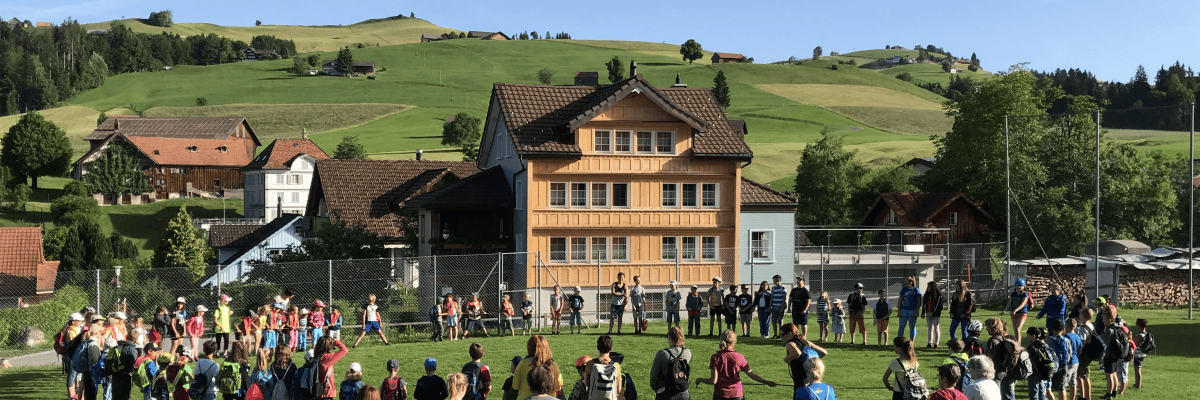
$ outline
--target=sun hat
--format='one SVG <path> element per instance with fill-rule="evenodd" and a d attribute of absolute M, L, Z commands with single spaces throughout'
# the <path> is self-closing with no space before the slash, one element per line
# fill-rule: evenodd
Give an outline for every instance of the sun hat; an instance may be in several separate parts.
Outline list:
<path fill-rule="evenodd" d="M 436 370 L 437 368 L 437 360 L 432 357 L 428 357 L 424 362 L 424 368 L 427 370 Z"/>
<path fill-rule="evenodd" d="M 220 297 L 221 300 L 226 302 L 230 302 L 232 299 L 231 297 L 225 294 L 222 294 Z"/>
<path fill-rule="evenodd" d="M 83 318 L 82 314 L 78 313 L 71 313 L 69 316 L 69 321 L 83 321 L 84 318 Z"/>
<path fill-rule="evenodd" d="M 315 358 L 315 350 L 313 349 L 309 349 L 305 352 L 304 356 L 306 361 L 309 361 Z"/>
<path fill-rule="evenodd" d="M 576 360 L 575 365 L 575 367 L 580 368 L 585 366 L 587 362 L 591 361 L 592 359 L 589 355 L 584 355 Z"/>
<path fill-rule="evenodd" d="M 126 313 L 119 311 L 113 313 L 113 318 L 123 320 L 127 319 Z"/>
<path fill-rule="evenodd" d="M 181 296 L 176 298 L 176 303 L 186 303 L 186 298 Z"/>
<path fill-rule="evenodd" d="M 301 308 L 300 310 L 300 314 L 309 314 L 309 312 L 310 312 L 308 308 Z"/>
<path fill-rule="evenodd" d="M 673 286 L 678 285 L 678 282 L 674 280 L 671 280 L 669 283 L 670 286 Z"/>
<path fill-rule="evenodd" d="M 358 372 L 362 372 L 362 369 L 361 364 L 357 363 L 358 362 L 354 362 L 349 365 L 348 369 L 349 371 Z"/>

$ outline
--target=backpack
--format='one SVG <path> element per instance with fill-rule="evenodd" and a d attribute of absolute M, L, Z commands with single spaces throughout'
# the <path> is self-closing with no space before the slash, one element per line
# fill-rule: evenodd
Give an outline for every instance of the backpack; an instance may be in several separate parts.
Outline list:
<path fill-rule="evenodd" d="M 220 366 L 214 365 L 203 371 L 195 371 L 193 382 L 189 388 L 188 393 L 190 398 L 197 399 L 203 399 L 205 394 L 213 383 L 214 378 L 218 375 Z M 216 373 L 212 373 L 214 367 L 219 369 Z"/>
<path fill-rule="evenodd" d="M 112 375 L 121 371 L 122 366 L 119 348 L 119 346 L 108 349 L 104 356 L 105 375 Z"/>
<path fill-rule="evenodd" d="M 668 351 L 670 364 L 669 368 L 663 370 L 664 376 L 660 377 L 660 381 L 664 382 L 662 390 L 659 394 L 665 396 L 672 396 L 677 394 L 686 392 L 688 390 L 690 381 L 690 365 L 687 360 L 682 357 L 683 353 L 683 349 L 681 349 L 678 354 L 672 354 Z"/>
<path fill-rule="evenodd" d="M 310 361 L 298 369 L 293 375 L 292 382 L 289 383 L 291 391 L 294 399 L 308 399 L 314 397 L 307 390 L 308 375 L 311 371 L 312 365 L 316 365 Z"/>
<path fill-rule="evenodd" d="M 481 388 L 482 364 L 473 362 L 469 362 L 463 366 L 461 373 L 466 377 L 466 389 L 464 399 L 481 399 L 482 397 Z"/>
<path fill-rule="evenodd" d="M 1113 327 L 1107 328 L 1112 331 L 1108 345 L 1108 347 L 1116 352 L 1114 358 L 1120 360 L 1124 360 L 1130 357 L 1132 353 L 1129 338 L 1121 328 L 1113 326 Z"/>
<path fill-rule="evenodd" d="M 1041 342 L 1036 342 L 1028 348 L 1029 356 L 1033 369 L 1037 376 L 1043 379 L 1050 378 L 1057 372 L 1058 368 L 1057 355 L 1047 346 Z"/>
<path fill-rule="evenodd" d="M 431 321 L 435 321 L 435 322 L 440 320 L 440 305 L 435 305 L 429 309 L 429 317 Z"/>
<path fill-rule="evenodd" d="M 253 384 L 250 384 L 245 393 L 244 400 L 264 400 L 264 395 L 260 386 L 257 382 Z"/>
<path fill-rule="evenodd" d="M 219 393 L 226 394 L 235 394 L 241 389 L 242 385 L 241 364 L 234 362 L 225 361 L 221 363 L 220 368 L 217 374 L 217 385 Z"/>
<path fill-rule="evenodd" d="M 289 364 L 283 375 L 275 374 L 274 376 L 275 384 L 272 390 L 272 400 L 279 399 L 290 399 L 290 387 L 289 383 L 285 381 L 286 374 L 294 369 L 294 366 Z"/>
<path fill-rule="evenodd" d="M 151 384 L 151 377 L 146 369 L 148 364 L 153 361 L 148 356 L 144 356 L 136 360 L 135 365 L 135 370 L 131 377 L 132 384 L 138 388 L 144 389 Z"/>
<path fill-rule="evenodd" d="M 160 343 L 162 339 L 162 335 L 159 331 L 155 329 L 151 329 L 148 335 L 148 343 Z"/>
<path fill-rule="evenodd" d="M 617 367 L 616 363 L 609 364 L 593 363 L 592 372 L 589 379 L 588 390 L 590 400 L 617 400 L 618 396 L 616 392 L 616 380 L 623 378 L 616 375 Z"/>
<path fill-rule="evenodd" d="M 90 366 L 87 364 L 88 359 L 87 350 L 91 343 L 82 343 L 77 345 L 73 353 L 71 364 L 71 368 L 77 373 L 87 373 Z"/>
<path fill-rule="evenodd" d="M 62 355 L 66 355 L 66 347 L 68 344 L 65 338 L 64 332 L 61 331 L 54 335 L 54 339 L 53 348 L 56 354 Z"/>
<path fill-rule="evenodd" d="M 326 392 L 326 388 L 331 384 L 333 379 L 332 370 L 327 370 L 323 371 L 319 364 L 319 361 L 315 361 L 308 375 L 307 384 L 308 392 L 315 398 L 321 397 Z"/>
<path fill-rule="evenodd" d="M 624 400 L 638 400 L 638 396 L 635 384 L 630 374 L 624 372 L 623 377 Z"/>
<path fill-rule="evenodd" d="M 950 356 L 950 359 L 958 365 L 960 369 L 960 379 L 956 382 L 954 387 L 961 391 L 963 387 L 965 387 L 973 383 L 975 381 L 971 378 L 968 366 L 968 360 L 963 360 L 953 356 Z"/>
<path fill-rule="evenodd" d="M 358 394 L 365 385 L 362 381 L 343 381 L 341 385 L 339 396 L 339 400 L 355 400 L 358 398 Z"/>
<path fill-rule="evenodd" d="M 980 342 L 978 338 L 974 337 L 968 337 L 964 339 L 964 351 L 967 355 L 972 357 L 978 355 L 985 355 L 986 353 L 984 349 L 983 343 Z"/>
<path fill-rule="evenodd" d="M 107 357 L 100 357 L 90 368 L 89 372 L 91 377 L 94 382 L 99 382 L 106 381 L 110 376 L 105 363 Z"/>
<path fill-rule="evenodd" d="M 1023 353 L 1021 346 L 1011 339 L 1007 338 L 1003 338 L 997 343 L 993 349 L 995 365 L 996 372 L 1005 372 L 1010 371 L 1020 363 L 1021 353 Z"/>
<path fill-rule="evenodd" d="M 1100 360 L 1105 354 L 1107 350 L 1107 345 L 1093 329 L 1090 332 L 1089 339 L 1086 341 L 1081 349 L 1081 354 L 1086 358 L 1092 360 Z"/>
<path fill-rule="evenodd" d="M 1143 337 L 1141 341 L 1141 351 L 1143 354 L 1147 354 L 1156 349 L 1156 347 L 1153 336 L 1150 332 L 1145 332 Z"/>
<path fill-rule="evenodd" d="M 901 387 L 901 392 L 905 400 L 929 400 L 929 393 L 925 380 L 917 368 L 906 368 L 903 375 L 900 375 L 898 380 Z M 903 367 L 903 362 L 896 358 L 897 362 Z"/>

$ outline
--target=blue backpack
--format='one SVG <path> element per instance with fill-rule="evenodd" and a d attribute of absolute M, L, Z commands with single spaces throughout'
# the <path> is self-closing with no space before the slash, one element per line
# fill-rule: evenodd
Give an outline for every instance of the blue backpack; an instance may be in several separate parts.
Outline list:
<path fill-rule="evenodd" d="M 90 345 L 90 342 L 84 342 L 76 347 L 71 360 L 71 368 L 77 373 L 87 373 L 90 367 L 87 362 L 88 357 L 87 354 L 87 350 Z"/>
<path fill-rule="evenodd" d="M 94 382 L 102 382 L 108 379 L 109 374 L 105 367 L 105 357 L 100 357 L 98 361 L 91 366 L 90 371 L 90 376 Z"/>

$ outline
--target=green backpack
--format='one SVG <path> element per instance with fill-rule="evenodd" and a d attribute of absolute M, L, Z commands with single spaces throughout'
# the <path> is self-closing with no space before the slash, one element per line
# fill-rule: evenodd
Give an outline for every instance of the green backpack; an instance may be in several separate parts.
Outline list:
<path fill-rule="evenodd" d="M 241 389 L 242 385 L 241 365 L 239 363 L 226 361 L 221 364 L 217 377 L 218 389 L 220 393 L 227 394 L 235 394 Z"/>
<path fill-rule="evenodd" d="M 109 349 L 104 357 L 105 365 L 105 372 L 109 375 L 115 374 L 123 369 L 121 362 L 121 356 L 119 346 Z"/>
<path fill-rule="evenodd" d="M 136 364 L 137 366 L 133 375 L 132 376 L 132 382 L 137 388 L 141 388 L 143 389 L 147 387 L 151 384 L 151 376 L 148 375 L 147 370 L 147 366 L 152 360 L 148 357 L 144 357 L 138 360 Z"/>

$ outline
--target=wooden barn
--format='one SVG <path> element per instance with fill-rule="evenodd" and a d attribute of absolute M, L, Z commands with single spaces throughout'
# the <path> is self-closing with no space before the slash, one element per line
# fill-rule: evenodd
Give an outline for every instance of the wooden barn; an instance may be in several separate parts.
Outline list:
<path fill-rule="evenodd" d="M 879 226 L 921 228 L 949 228 L 949 240 L 944 236 L 945 232 L 921 235 L 903 235 L 899 232 L 892 233 L 890 244 L 913 244 L 978 243 L 988 242 L 992 234 L 1002 233 L 994 217 L 982 208 L 982 203 L 967 196 L 960 192 L 892 192 L 880 194 L 861 221 L 861 226 Z M 887 234 L 877 233 L 874 237 L 874 244 L 889 244 Z"/>

